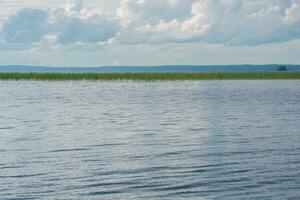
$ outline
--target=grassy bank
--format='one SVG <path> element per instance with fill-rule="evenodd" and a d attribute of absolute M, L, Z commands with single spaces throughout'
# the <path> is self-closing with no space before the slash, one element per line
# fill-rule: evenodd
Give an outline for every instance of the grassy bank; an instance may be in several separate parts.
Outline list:
<path fill-rule="evenodd" d="M 265 72 L 267 73 L 109 73 L 105 74 L 91 73 L 0 73 L 0 80 L 138 80 L 142 81 L 163 80 L 169 81 L 178 80 L 264 80 L 281 79 L 285 80 L 290 79 L 300 79 L 300 73 Z"/>

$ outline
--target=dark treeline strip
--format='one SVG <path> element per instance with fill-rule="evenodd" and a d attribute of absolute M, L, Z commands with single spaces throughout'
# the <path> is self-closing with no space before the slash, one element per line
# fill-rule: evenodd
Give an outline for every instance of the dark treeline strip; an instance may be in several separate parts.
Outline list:
<path fill-rule="evenodd" d="M 253 80 L 292 79 L 300 79 L 300 73 L 276 72 L 252 73 L 223 73 L 218 73 L 0 73 L 0 80 L 136 80 L 145 81 L 164 80 L 168 81 L 183 80 Z"/>

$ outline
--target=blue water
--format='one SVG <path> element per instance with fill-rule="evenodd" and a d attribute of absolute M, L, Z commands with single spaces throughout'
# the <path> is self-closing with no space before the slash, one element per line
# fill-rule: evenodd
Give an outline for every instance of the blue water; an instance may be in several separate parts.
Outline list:
<path fill-rule="evenodd" d="M 0 83 L 0 199 L 141 199 L 293 199 L 300 199 L 300 81 L 193 81 L 171 82 L 93 82 L 89 81 L 69 82 L 8 81 Z"/>

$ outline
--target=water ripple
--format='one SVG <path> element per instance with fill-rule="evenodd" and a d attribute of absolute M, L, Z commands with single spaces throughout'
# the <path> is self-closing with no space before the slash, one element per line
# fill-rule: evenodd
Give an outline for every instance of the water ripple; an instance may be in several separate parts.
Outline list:
<path fill-rule="evenodd" d="M 299 81 L 197 81 L 175 82 L 121 82 L 115 81 L 105 82 L 33 82 L 29 81 L 19 82 L 9 81 L 1 84 L 0 95 L 1 114 L 0 119 L 0 199 L 151 199 L 155 200 L 184 199 L 300 199 L 299 191 L 300 179 L 300 98 Z"/>

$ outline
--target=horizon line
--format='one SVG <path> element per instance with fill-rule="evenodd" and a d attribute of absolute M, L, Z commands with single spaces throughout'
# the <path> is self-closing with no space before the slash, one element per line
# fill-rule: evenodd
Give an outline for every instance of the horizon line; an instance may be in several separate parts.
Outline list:
<path fill-rule="evenodd" d="M 110 68 L 117 67 L 203 67 L 201 66 L 209 67 L 213 67 L 232 66 L 277 66 L 283 65 L 290 66 L 300 66 L 300 62 L 299 64 L 278 64 L 275 63 L 271 64 L 183 64 L 175 65 L 177 64 L 159 65 L 112 65 L 92 66 L 60 66 L 40 65 L 19 65 L 21 64 L 16 65 L 12 64 L 6 65 L 0 65 L 0 67 L 31 67 L 50 68 L 101 68 L 112 67 Z"/>

